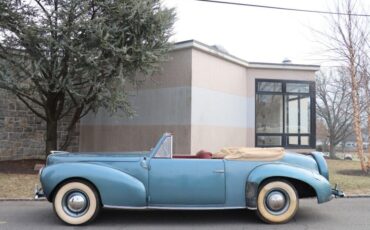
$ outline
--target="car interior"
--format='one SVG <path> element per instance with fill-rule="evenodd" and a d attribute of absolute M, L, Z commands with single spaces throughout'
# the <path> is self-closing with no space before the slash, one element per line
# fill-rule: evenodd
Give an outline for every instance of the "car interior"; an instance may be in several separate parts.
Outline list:
<path fill-rule="evenodd" d="M 201 150 L 194 155 L 173 155 L 172 159 L 173 158 L 177 158 L 194 159 L 223 159 L 223 157 L 216 157 L 210 152 L 203 150 Z"/>

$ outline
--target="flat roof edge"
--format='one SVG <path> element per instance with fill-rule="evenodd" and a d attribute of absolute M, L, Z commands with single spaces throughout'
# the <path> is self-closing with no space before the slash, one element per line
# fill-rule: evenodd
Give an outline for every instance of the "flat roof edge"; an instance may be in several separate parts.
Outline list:
<path fill-rule="evenodd" d="M 210 54 L 232 62 L 243 66 L 248 67 L 248 62 L 242 59 L 238 58 L 226 53 L 216 50 L 205 44 L 194 40 L 187 40 L 189 41 L 178 42 L 180 43 L 175 43 L 173 50 L 176 50 L 188 48 L 194 48 Z"/>
<path fill-rule="evenodd" d="M 320 69 L 320 65 L 313 65 L 297 64 L 293 64 L 285 63 L 287 64 L 281 63 L 271 63 L 253 62 L 249 62 L 249 67 L 252 68 L 258 68 L 277 69 L 283 69 L 300 70 L 313 71 L 317 71 Z"/>
<path fill-rule="evenodd" d="M 281 69 L 294 70 L 317 71 L 320 69 L 320 65 L 307 65 L 303 64 L 279 63 L 275 63 L 253 62 L 249 62 L 240 58 L 234 56 L 230 54 L 213 49 L 212 47 L 198 41 L 194 40 L 188 40 L 175 43 L 172 50 L 177 50 L 189 48 L 194 48 L 210 54 L 232 62 L 249 68 L 264 69 Z"/>

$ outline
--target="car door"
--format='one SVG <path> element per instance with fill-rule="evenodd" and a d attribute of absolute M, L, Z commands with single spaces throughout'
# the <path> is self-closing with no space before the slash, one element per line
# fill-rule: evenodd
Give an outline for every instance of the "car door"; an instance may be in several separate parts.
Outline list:
<path fill-rule="evenodd" d="M 150 206 L 184 206 L 188 205 L 196 206 L 209 205 L 224 204 L 225 200 L 225 172 L 224 161 L 220 159 L 184 159 L 178 158 L 174 159 L 170 158 L 152 158 L 150 162 L 149 179 L 149 197 L 148 202 Z"/>

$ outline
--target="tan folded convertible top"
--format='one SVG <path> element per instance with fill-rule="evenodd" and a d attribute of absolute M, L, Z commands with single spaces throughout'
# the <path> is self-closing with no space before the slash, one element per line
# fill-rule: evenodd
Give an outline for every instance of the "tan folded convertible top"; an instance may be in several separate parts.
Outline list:
<path fill-rule="evenodd" d="M 279 147 L 273 148 L 257 148 L 235 147 L 227 147 L 229 148 L 224 148 L 222 149 L 218 152 L 213 154 L 214 157 L 218 157 L 226 159 L 235 160 L 239 160 L 260 161 L 271 161 L 278 160 L 282 158 L 283 158 L 285 152 L 284 148 Z"/>

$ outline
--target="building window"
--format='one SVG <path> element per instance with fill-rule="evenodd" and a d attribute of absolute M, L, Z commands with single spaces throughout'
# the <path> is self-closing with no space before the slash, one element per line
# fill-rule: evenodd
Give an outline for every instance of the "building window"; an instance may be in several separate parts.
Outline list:
<path fill-rule="evenodd" d="M 258 106 L 256 112 L 256 117 L 257 133 L 283 133 L 283 95 L 266 95 L 262 94 L 257 96 L 256 103 Z"/>
<path fill-rule="evenodd" d="M 288 148 L 315 148 L 315 99 L 314 82 L 298 81 L 263 80 L 256 80 L 256 146 L 261 147 L 265 147 L 280 146 Z"/>
<path fill-rule="evenodd" d="M 280 82 L 258 82 L 258 91 L 263 92 L 282 92 L 282 83 Z"/>

